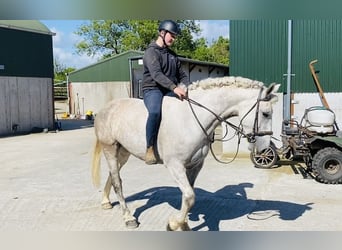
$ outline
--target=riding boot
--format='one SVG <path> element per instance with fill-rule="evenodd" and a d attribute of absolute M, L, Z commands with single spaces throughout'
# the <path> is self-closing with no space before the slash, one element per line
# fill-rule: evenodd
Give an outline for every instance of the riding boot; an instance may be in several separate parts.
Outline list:
<path fill-rule="evenodd" d="M 149 165 L 156 164 L 157 164 L 157 160 L 154 154 L 154 151 L 152 146 L 148 147 L 146 152 L 145 159 L 145 163 Z"/>

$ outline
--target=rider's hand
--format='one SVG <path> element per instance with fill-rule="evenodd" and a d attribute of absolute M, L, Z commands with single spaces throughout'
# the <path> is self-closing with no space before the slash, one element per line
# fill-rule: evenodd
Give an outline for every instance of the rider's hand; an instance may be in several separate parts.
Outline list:
<path fill-rule="evenodd" d="M 183 88 L 179 87 L 175 87 L 177 88 L 173 88 L 175 89 L 173 90 L 175 94 L 179 97 L 180 100 L 182 100 L 187 97 L 187 93 L 186 92 Z"/>

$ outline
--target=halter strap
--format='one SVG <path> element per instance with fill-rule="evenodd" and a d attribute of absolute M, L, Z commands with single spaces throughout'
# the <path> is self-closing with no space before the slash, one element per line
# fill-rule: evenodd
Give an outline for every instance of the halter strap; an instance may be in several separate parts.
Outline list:
<path fill-rule="evenodd" d="M 246 139 L 247 137 L 248 142 L 253 143 L 256 141 L 255 136 L 273 135 L 273 131 L 264 131 L 260 132 L 258 128 L 259 112 L 259 105 L 260 101 L 267 101 L 268 97 L 261 99 L 261 95 L 264 88 L 260 88 L 260 89 L 257 101 L 253 105 L 248 111 L 242 118 L 238 126 L 235 125 L 218 115 L 210 109 L 194 100 L 193 100 L 187 96 L 185 98 L 188 102 L 190 108 L 196 120 L 207 139 L 210 143 L 210 149 L 212 154 L 216 161 L 226 164 L 231 163 L 236 157 L 238 153 L 240 140 L 243 135 Z M 213 135 L 211 139 L 211 137 L 201 123 L 198 117 L 193 108 L 192 104 L 204 109 L 214 115 L 217 120 L 222 123 L 226 124 L 235 130 L 238 135 L 238 144 L 236 152 L 232 160 L 228 162 L 224 162 L 218 159 L 214 153 L 212 148 L 212 144 L 215 140 Z M 253 128 L 252 132 L 247 134 L 243 131 L 242 122 L 246 117 L 256 106 L 256 116 L 254 120 Z"/>

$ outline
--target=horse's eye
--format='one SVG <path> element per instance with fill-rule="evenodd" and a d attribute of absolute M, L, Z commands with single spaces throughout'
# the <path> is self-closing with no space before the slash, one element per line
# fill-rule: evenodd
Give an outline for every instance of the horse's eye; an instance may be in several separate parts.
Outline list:
<path fill-rule="evenodd" d="M 262 112 L 263 117 L 266 118 L 271 118 L 271 113 L 269 112 Z"/>

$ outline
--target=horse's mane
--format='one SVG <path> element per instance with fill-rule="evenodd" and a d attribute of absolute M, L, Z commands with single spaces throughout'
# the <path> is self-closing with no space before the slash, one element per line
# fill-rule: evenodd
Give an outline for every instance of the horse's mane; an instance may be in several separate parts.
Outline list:
<path fill-rule="evenodd" d="M 226 86 L 228 86 L 240 88 L 260 88 L 265 85 L 264 84 L 263 82 L 258 81 L 238 76 L 238 77 L 231 76 L 227 76 L 225 77 L 209 78 L 196 81 L 190 84 L 188 87 L 189 90 L 201 89 L 205 89 L 220 88 Z"/>

